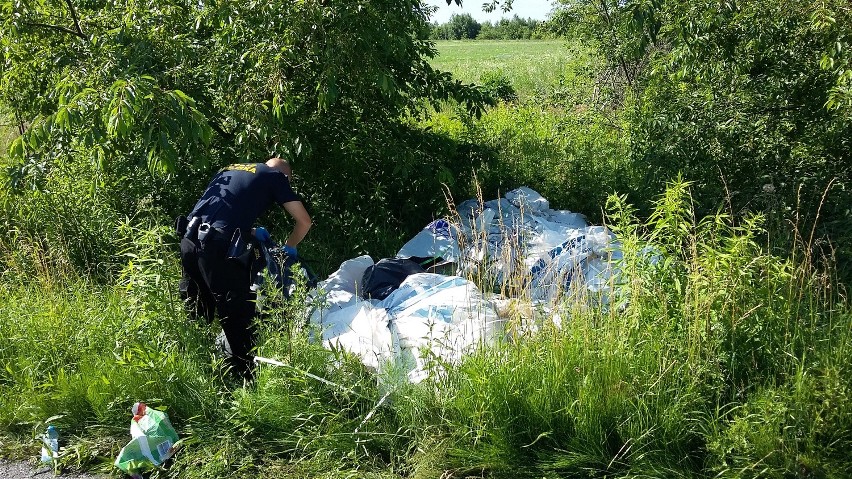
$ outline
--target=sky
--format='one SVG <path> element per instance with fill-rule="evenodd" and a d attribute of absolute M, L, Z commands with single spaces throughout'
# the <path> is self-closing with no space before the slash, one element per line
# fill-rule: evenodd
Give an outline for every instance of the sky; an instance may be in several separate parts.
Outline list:
<path fill-rule="evenodd" d="M 438 10 L 433 15 L 431 20 L 440 24 L 445 23 L 449 20 L 452 14 L 470 13 L 475 20 L 481 22 L 488 21 L 493 23 L 504 17 L 511 18 L 516 14 L 522 18 L 532 18 L 538 20 L 544 20 L 553 8 L 553 0 L 514 0 L 512 10 L 506 14 L 498 7 L 493 13 L 486 13 L 482 11 L 482 5 L 487 0 L 463 0 L 463 7 L 459 7 L 454 1 L 448 6 L 445 0 L 423 0 L 423 4 L 438 6 Z"/>

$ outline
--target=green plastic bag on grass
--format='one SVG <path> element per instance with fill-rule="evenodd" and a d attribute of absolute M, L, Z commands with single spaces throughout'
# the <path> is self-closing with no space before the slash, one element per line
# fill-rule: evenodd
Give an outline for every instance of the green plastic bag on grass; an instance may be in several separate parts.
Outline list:
<path fill-rule="evenodd" d="M 173 455 L 179 443 L 179 438 L 165 413 L 161 411 L 149 408 L 142 402 L 134 404 L 132 411 L 134 415 L 130 428 L 132 439 L 120 452 L 115 462 L 115 466 L 129 475 L 139 477 L 141 472 L 159 466 Z"/>

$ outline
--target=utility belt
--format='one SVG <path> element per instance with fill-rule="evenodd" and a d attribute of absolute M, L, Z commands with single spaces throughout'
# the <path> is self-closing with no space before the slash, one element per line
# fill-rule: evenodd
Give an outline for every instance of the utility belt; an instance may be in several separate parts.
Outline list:
<path fill-rule="evenodd" d="M 230 239 L 230 236 L 226 230 L 213 226 L 211 223 L 203 222 L 201 217 L 197 216 L 188 219 L 184 216 L 177 217 L 175 228 L 180 239 L 184 238 L 193 241 L 197 240 L 200 244 L 204 244 L 210 239 L 219 238 Z"/>
<path fill-rule="evenodd" d="M 227 257 L 248 265 L 253 261 L 255 255 L 260 253 L 258 248 L 255 248 L 253 239 L 246 240 L 241 229 L 237 228 L 231 232 L 214 226 L 210 223 L 202 221 L 201 217 L 196 216 L 188 219 L 184 216 L 179 216 L 176 221 L 175 228 L 179 238 L 189 240 L 197 244 L 203 250 L 209 242 L 215 240 L 228 242 Z"/>

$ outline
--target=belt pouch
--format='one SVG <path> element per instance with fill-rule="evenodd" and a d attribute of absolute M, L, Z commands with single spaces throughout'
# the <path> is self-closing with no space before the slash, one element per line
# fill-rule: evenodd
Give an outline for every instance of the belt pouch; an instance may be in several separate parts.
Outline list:
<path fill-rule="evenodd" d="M 191 240 L 197 237 L 197 233 L 199 229 L 201 222 L 201 217 L 196 216 L 189 220 L 188 222 L 185 233 L 183 237 Z"/>
<path fill-rule="evenodd" d="M 249 268 L 253 259 L 253 252 L 251 243 L 245 241 L 242 237 L 241 229 L 237 228 L 234 232 L 231 239 L 228 250 L 228 258 L 237 261 L 245 268 Z"/>
<path fill-rule="evenodd" d="M 176 218 L 175 223 L 175 230 L 177 234 L 178 238 L 183 238 L 187 231 L 187 227 L 189 222 L 185 216 L 181 215 Z"/>

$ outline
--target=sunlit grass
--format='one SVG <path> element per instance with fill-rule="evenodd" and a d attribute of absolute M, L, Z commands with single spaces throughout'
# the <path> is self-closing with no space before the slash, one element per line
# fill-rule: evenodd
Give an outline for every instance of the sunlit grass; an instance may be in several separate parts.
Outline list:
<path fill-rule="evenodd" d="M 542 96 L 555 87 L 566 68 L 579 57 L 588 55 L 588 50 L 571 45 L 563 40 L 534 40 L 500 41 L 483 40 L 481 41 L 436 41 L 438 55 L 429 62 L 436 68 L 453 73 L 456 78 L 469 83 L 479 83 L 483 73 L 498 71 L 506 75 L 518 92 L 521 101 L 537 96 Z"/>
<path fill-rule="evenodd" d="M 14 123 L 13 116 L 0 112 L 0 156 L 5 156 L 9 146 L 14 138 L 19 134 L 17 126 Z"/>

